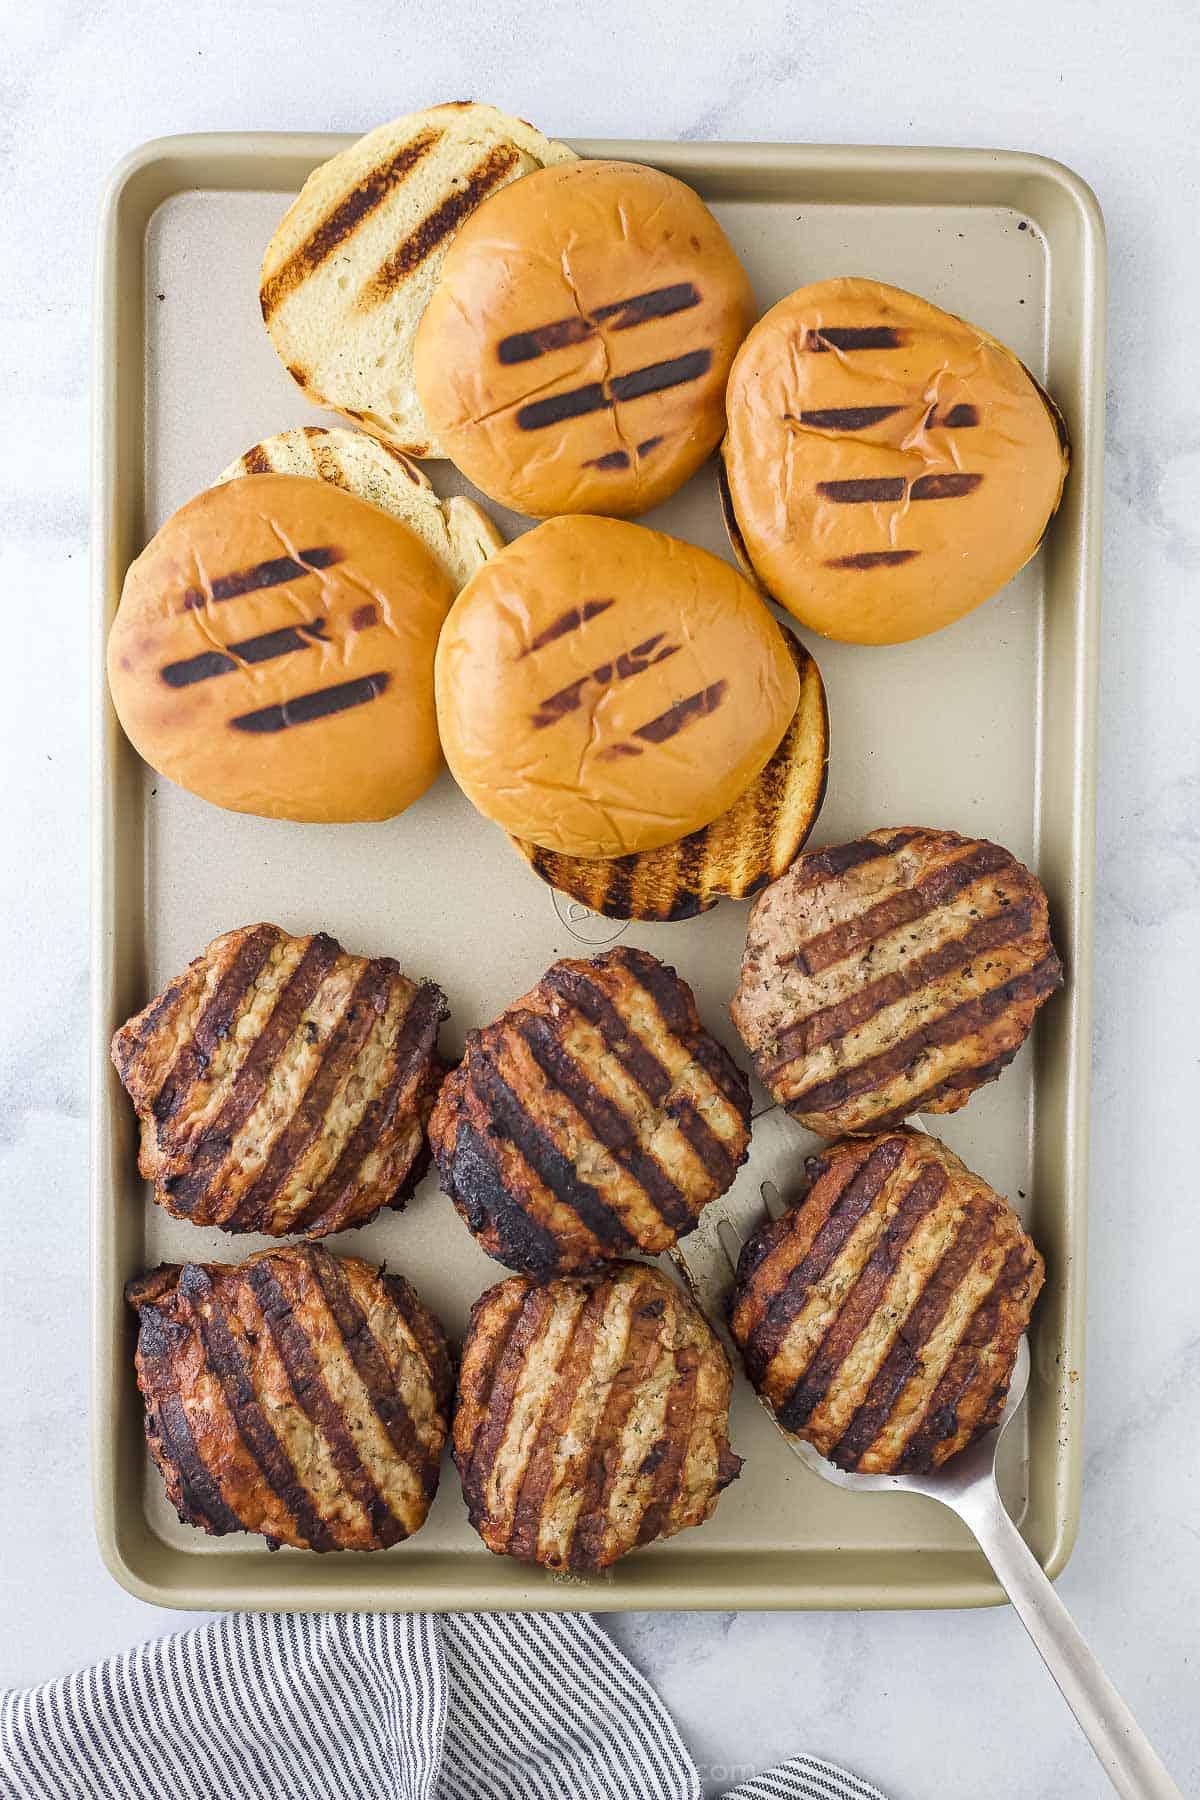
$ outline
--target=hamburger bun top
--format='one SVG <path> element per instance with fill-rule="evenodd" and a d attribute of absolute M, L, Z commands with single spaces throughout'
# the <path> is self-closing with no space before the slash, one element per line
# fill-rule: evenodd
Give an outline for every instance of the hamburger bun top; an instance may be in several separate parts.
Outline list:
<path fill-rule="evenodd" d="M 987 333 L 911 294 L 864 278 L 839 278 L 799 289 L 772 308 L 751 331 L 735 361 L 728 389 L 728 430 L 723 449 L 727 518 L 736 550 L 770 595 L 813 630 L 840 641 L 879 644 L 916 639 L 963 616 L 1003 586 L 1033 555 L 1061 496 L 1069 459 L 1065 430 L 1055 407 L 1015 356 Z"/>
<path fill-rule="evenodd" d="M 454 592 L 449 577 L 411 531 L 387 513 L 329 484 L 298 476 L 269 474 L 229 481 L 197 496 L 167 521 L 128 572 L 107 647 L 110 690 L 121 724 L 141 756 L 160 773 L 209 801 L 235 811 L 306 821 L 381 820 L 401 811 L 427 789 L 440 767 L 432 678 L 435 644 Z"/>
<path fill-rule="evenodd" d="M 534 517 L 591 511 L 616 515 L 641 512 L 674 492 L 716 446 L 724 428 L 724 392 L 731 361 L 756 312 L 749 280 L 716 219 L 690 187 L 654 169 L 629 163 L 579 160 L 541 171 L 486 200 L 456 236 L 417 334 L 414 365 L 417 388 L 430 428 L 460 469 L 491 498 Z"/>
<path fill-rule="evenodd" d="M 380 126 L 314 170 L 279 224 L 264 253 L 259 287 L 263 321 L 283 365 L 315 404 L 333 408 L 400 450 L 414 456 L 442 455 L 421 412 L 412 378 L 413 337 L 453 233 L 487 194 L 546 164 L 574 157 L 568 146 L 547 140 L 537 129 L 488 105 L 466 102 L 436 106 Z"/>
<path fill-rule="evenodd" d="M 668 844 L 721 815 L 763 769 L 787 728 L 799 700 L 799 677 L 779 627 L 751 587 L 727 563 L 686 543 L 629 523 L 578 515 L 553 520 L 524 535 L 481 568 L 454 603 L 439 642 L 436 665 L 438 717 L 444 751 L 455 778 L 479 811 L 513 835 L 546 849 L 585 858 L 616 856 Z"/>

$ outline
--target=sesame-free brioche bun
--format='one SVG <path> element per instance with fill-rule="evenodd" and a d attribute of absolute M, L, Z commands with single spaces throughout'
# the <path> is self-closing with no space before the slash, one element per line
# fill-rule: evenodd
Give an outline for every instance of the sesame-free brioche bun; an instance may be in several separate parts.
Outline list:
<path fill-rule="evenodd" d="M 129 570 L 108 644 L 108 681 L 120 722 L 140 755 L 158 772 L 214 804 L 236 811 L 295 821 L 381 820 L 400 812 L 429 787 L 440 766 L 432 677 L 436 639 L 454 595 L 450 578 L 413 532 L 387 513 L 331 485 L 300 476 L 264 474 L 227 482 L 202 493 L 169 518 Z"/>
<path fill-rule="evenodd" d="M 728 429 L 723 448 L 723 497 L 734 550 L 770 595 L 811 629 L 836 640 L 868 644 L 896 643 L 923 636 L 964 616 L 1004 585 L 1034 554 L 1060 498 L 1069 462 L 1065 428 L 1055 406 L 1015 356 L 989 334 L 918 297 L 870 279 L 840 278 L 801 288 L 774 306 L 753 328 L 736 358 L 727 391 Z"/>
<path fill-rule="evenodd" d="M 486 199 L 462 228 L 448 252 L 416 336 L 414 367 L 417 390 L 430 429 L 462 472 L 494 500 L 533 517 L 586 512 L 621 515 L 641 512 L 675 492 L 716 446 L 724 428 L 724 390 L 732 359 L 756 313 L 750 282 L 720 225 L 690 187 L 653 168 L 622 162 L 578 160 L 543 170 Z"/>
<path fill-rule="evenodd" d="M 506 542 L 496 526 L 474 502 L 462 496 L 440 498 L 422 467 L 400 452 L 365 433 L 347 428 L 307 426 L 278 432 L 256 443 L 217 477 L 218 482 L 269 472 L 299 475 L 327 481 L 392 514 L 416 533 L 448 574 L 456 592 L 487 558 Z"/>
<path fill-rule="evenodd" d="M 413 336 L 453 234 L 486 195 L 544 165 L 575 156 L 568 146 L 550 141 L 528 123 L 477 102 L 438 105 L 379 126 L 314 170 L 280 222 L 264 253 L 260 281 L 260 308 L 271 342 L 290 376 L 316 405 L 331 407 L 403 452 L 416 456 L 442 456 L 423 417 L 412 380 Z"/>
<path fill-rule="evenodd" d="M 780 742 L 798 705 L 801 681 L 778 626 L 753 589 L 727 563 L 686 543 L 629 523 L 585 515 L 552 520 L 517 539 L 476 574 L 455 602 L 439 640 L 436 663 L 438 722 L 450 771 L 478 810 L 513 835 L 548 850 L 585 858 L 616 856 L 666 845 L 714 820 L 755 780 Z"/>

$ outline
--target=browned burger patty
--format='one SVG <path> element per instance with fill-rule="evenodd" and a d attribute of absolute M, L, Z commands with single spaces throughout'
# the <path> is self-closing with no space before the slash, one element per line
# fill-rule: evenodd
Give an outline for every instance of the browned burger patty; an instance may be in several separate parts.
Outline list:
<path fill-rule="evenodd" d="M 785 1429 L 804 1438 L 842 1469 L 874 1473 L 927 1472 L 961 1450 L 1000 1419 L 1018 1346 L 1044 1279 L 1043 1261 L 1007 1202 L 933 1137 L 905 1129 L 831 1146 L 805 1166 L 810 1185 L 803 1200 L 748 1241 L 739 1260 L 730 1324 L 751 1381 Z"/>
<path fill-rule="evenodd" d="M 137 1379 L 145 1402 L 147 1442 L 180 1519 L 214 1535 L 243 1531 L 262 1533 L 272 1547 L 372 1550 L 398 1543 L 422 1526 L 436 1490 L 453 1380 L 444 1332 L 405 1280 L 314 1244 L 266 1250 L 237 1266 L 192 1263 L 161 1268 L 129 1284 L 126 1296 L 138 1313 Z"/>
<path fill-rule="evenodd" d="M 230 1231 L 318 1237 L 364 1222 L 386 1205 L 403 1205 L 421 1172 L 426 1122 L 441 1072 L 436 1060 L 437 1034 L 447 1006 L 437 986 L 410 981 L 392 959 L 351 956 L 326 933 L 294 938 L 269 923 L 226 932 L 113 1038 L 112 1057 L 142 1123 L 139 1165 L 159 1204 L 175 1216 Z"/>
<path fill-rule="evenodd" d="M 587 1268 L 637 1248 L 656 1255 L 693 1228 L 703 1207 L 727 1189 L 748 1152 L 750 1121 L 749 1081 L 699 1021 L 691 988 L 672 970 L 641 949 L 619 948 L 589 961 L 560 961 L 491 1026 L 468 1033 L 463 1061 L 444 1083 L 429 1124 L 430 1142 L 442 1183 L 468 1227 L 489 1255 L 537 1276 Z"/>
<path fill-rule="evenodd" d="M 770 1094 L 811 1131 L 827 1137 L 885 1128 L 916 1112 L 954 1112 L 1009 1064 L 1025 1039 L 1039 1007 L 1062 983 L 1061 964 L 1049 938 L 1047 899 L 1037 879 L 1004 848 L 947 831 L 905 828 L 873 831 L 857 841 L 802 855 L 788 872 L 761 895 L 752 910 L 732 1017 Z"/>
<path fill-rule="evenodd" d="M 722 1489 L 740 1473 L 741 1461 L 729 1448 L 727 1425 L 732 1376 L 726 1353 L 703 1317 L 670 1278 L 645 1263 L 616 1262 L 586 1277 L 564 1277 L 542 1284 L 517 1276 L 488 1289 L 474 1305 L 462 1362 L 452 1444 L 472 1522 L 490 1550 L 558 1570 L 599 1571 L 630 1550 L 708 1519 Z"/>

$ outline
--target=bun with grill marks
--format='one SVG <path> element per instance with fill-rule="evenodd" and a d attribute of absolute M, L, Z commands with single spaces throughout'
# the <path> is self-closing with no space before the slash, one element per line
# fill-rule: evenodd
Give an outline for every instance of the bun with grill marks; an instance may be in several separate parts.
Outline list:
<path fill-rule="evenodd" d="M 1044 1263 L 1008 1203 L 934 1138 L 907 1129 L 832 1146 L 806 1164 L 807 1196 L 747 1242 L 739 1259 L 730 1323 L 751 1381 L 785 1430 L 796 1433 L 843 1469 L 868 1473 L 926 1473 L 999 1422 L 1018 1347 L 1044 1279 Z"/>
<path fill-rule="evenodd" d="M 727 393 L 728 431 L 723 447 L 723 498 L 734 548 L 768 593 L 812 630 L 841 641 L 882 645 L 920 637 L 962 617 L 998 590 L 1033 556 L 1061 496 L 1069 461 L 1065 427 L 1056 407 L 1012 352 L 984 331 L 907 292 L 866 279 L 840 278 L 804 287 L 773 306 L 750 332 L 733 366 Z"/>
<path fill-rule="evenodd" d="M 315 404 L 332 408 L 399 450 L 418 457 L 444 455 L 424 417 L 413 381 L 413 339 L 453 235 L 487 195 L 546 165 L 575 157 L 567 146 L 549 141 L 533 127 L 488 105 L 467 102 L 436 106 L 380 126 L 314 170 L 270 239 L 261 268 L 260 305 L 270 340 L 289 374 Z"/>
<path fill-rule="evenodd" d="M 452 1445 L 472 1523 L 490 1550 L 559 1571 L 598 1573 L 632 1550 L 708 1519 L 721 1492 L 740 1472 L 741 1462 L 728 1445 L 728 1410 L 733 1376 L 724 1349 L 702 1315 L 671 1279 L 647 1264 L 619 1261 L 587 1277 L 567 1277 L 541 1284 L 519 1276 L 487 1290 L 475 1304 L 463 1354 Z"/>
<path fill-rule="evenodd" d="M 267 1249 L 238 1266 L 198 1263 L 162 1267 L 128 1284 L 125 1297 L 138 1313 L 137 1378 L 144 1402 L 147 1443 L 180 1519 L 216 1536 L 242 1531 L 262 1533 L 270 1544 L 319 1551 L 384 1549 L 421 1528 L 437 1488 L 453 1379 L 445 1333 L 405 1279 L 309 1244 Z"/>
<path fill-rule="evenodd" d="M 629 163 L 578 160 L 542 170 L 485 201 L 455 239 L 417 333 L 414 364 L 417 389 L 431 429 L 460 469 L 490 497 L 534 518 L 582 511 L 624 516 L 644 511 L 678 489 L 717 445 L 724 428 L 724 392 L 733 356 L 756 314 L 749 280 L 718 223 L 691 188 L 655 169 Z"/>
<path fill-rule="evenodd" d="M 483 1249 L 505 1263 L 538 1276 L 592 1268 L 606 1258 L 638 1251 L 657 1255 L 693 1229 L 704 1206 L 727 1190 L 749 1149 L 750 1099 L 748 1080 L 699 1020 L 692 991 L 678 975 L 645 951 L 622 947 L 588 961 L 561 961 L 491 1025 L 468 1034 L 464 1058 L 440 1090 L 428 1131 L 442 1184 Z"/>
<path fill-rule="evenodd" d="M 269 817 L 321 822 L 384 819 L 400 812 L 424 792 L 442 767 L 432 686 L 436 639 L 455 594 L 451 576 L 416 534 L 389 513 L 327 482 L 274 472 L 228 481 L 201 494 L 169 518 L 128 571 L 107 650 L 112 700 L 127 735 L 151 767 L 215 805 Z"/>

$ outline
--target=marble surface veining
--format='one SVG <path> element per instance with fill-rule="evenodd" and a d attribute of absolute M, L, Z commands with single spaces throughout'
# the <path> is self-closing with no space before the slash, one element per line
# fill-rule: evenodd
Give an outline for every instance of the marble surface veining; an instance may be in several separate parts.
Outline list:
<path fill-rule="evenodd" d="M 5 178 L 0 193 L 0 348 L 8 394 L 0 460 L 0 585 L 8 633 L 1 712 L 8 854 L 0 862 L 4 917 L 0 1231 L 0 1683 L 30 1683 L 182 1622 L 126 1596 L 103 1570 L 93 1539 L 87 1469 L 86 981 L 87 977 L 87 425 L 92 227 L 106 171 L 134 143 L 165 132 L 248 128 L 354 130 L 439 98 L 488 97 L 557 134 L 995 145 L 1043 151 L 1072 165 L 1096 188 L 1107 215 L 1111 261 L 1111 360 L 1103 644 L 1086 1479 L 1080 1539 L 1060 1591 L 1187 1792 L 1200 1789 L 1200 1690 L 1195 1642 L 1200 1539 L 1195 1503 L 1200 1342 L 1194 1271 L 1200 1256 L 1193 1159 L 1200 980 L 1200 412 L 1195 295 L 1200 279 L 1195 94 L 1200 62 L 1200 14 L 1185 0 L 989 6 L 942 0 L 904 10 L 872 0 L 839 7 L 772 0 L 589 8 L 382 4 L 308 10 L 284 3 L 7 3 L 0 33 Z M 846 1763 L 898 1800 L 940 1795 L 1067 1800 L 1108 1792 L 1096 1766 L 1009 1610 L 955 1615 L 630 1615 L 610 1620 L 614 1636 L 666 1697 L 714 1795 L 733 1777 L 802 1749 Z"/>

